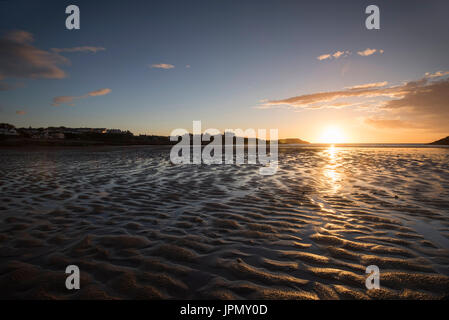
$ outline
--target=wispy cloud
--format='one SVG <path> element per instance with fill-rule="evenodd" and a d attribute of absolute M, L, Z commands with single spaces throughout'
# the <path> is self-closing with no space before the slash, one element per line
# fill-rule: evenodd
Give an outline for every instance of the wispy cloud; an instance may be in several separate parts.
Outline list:
<path fill-rule="evenodd" d="M 71 96 L 58 96 L 53 98 L 53 102 L 52 105 L 55 106 L 59 106 L 62 104 L 68 104 L 66 105 L 74 106 L 73 102 L 75 99 L 79 99 L 83 97 Z"/>
<path fill-rule="evenodd" d="M 379 49 L 372 49 L 368 48 L 362 51 L 358 51 L 357 54 L 361 56 L 369 56 L 375 54 L 377 52 L 381 54 L 385 53 L 383 49 L 377 50 Z"/>
<path fill-rule="evenodd" d="M 107 50 L 103 47 L 87 46 L 78 46 L 80 47 L 64 48 L 53 48 L 51 49 L 52 51 L 57 53 L 66 52 L 70 53 L 75 52 L 79 52 L 98 53 L 96 52 Z"/>
<path fill-rule="evenodd" d="M 323 54 L 317 57 L 317 59 L 321 61 L 323 60 L 332 59 L 332 58 L 337 59 L 341 57 L 346 57 L 352 54 L 351 53 L 350 51 L 337 51 L 333 53 Z"/>
<path fill-rule="evenodd" d="M 175 66 L 171 64 L 161 63 L 157 64 L 153 64 L 150 66 L 151 68 L 166 69 L 171 69 L 175 68 Z"/>
<path fill-rule="evenodd" d="M 383 87 L 387 85 L 389 83 L 386 81 L 382 82 L 380 82 L 372 83 L 362 84 L 349 87 L 346 87 L 346 89 L 361 89 L 374 88 Z"/>
<path fill-rule="evenodd" d="M 101 89 L 89 92 L 88 95 L 91 96 L 100 96 L 105 95 L 111 92 L 111 89 L 107 88 L 102 88 L 104 89 Z"/>
<path fill-rule="evenodd" d="M 276 100 L 271 100 L 265 103 L 266 106 L 273 106 L 286 105 L 295 108 L 316 109 L 319 103 L 319 107 L 326 107 L 325 103 L 329 103 L 341 98 L 368 97 L 382 96 L 387 97 L 397 97 L 403 95 L 403 88 L 399 87 L 382 88 L 370 87 L 355 89 L 354 88 L 336 91 L 322 92 L 312 93 L 284 99 Z"/>
<path fill-rule="evenodd" d="M 337 59 L 346 57 L 351 56 L 352 52 L 348 50 L 343 50 L 345 51 L 337 51 L 333 53 L 329 53 L 323 54 L 318 56 L 317 59 L 321 61 L 324 60 Z M 377 50 L 379 49 L 373 49 L 367 48 L 367 49 L 360 51 L 357 52 L 358 55 L 363 56 L 369 56 L 375 54 L 376 52 L 381 54 L 384 53 L 384 49 Z"/>
<path fill-rule="evenodd" d="M 331 54 L 324 54 L 317 57 L 317 59 L 321 61 L 324 60 L 329 59 L 331 58 Z"/>
<path fill-rule="evenodd" d="M 443 77 L 447 75 L 449 75 L 449 71 L 438 71 L 434 73 L 429 73 L 428 71 L 425 75 L 425 77 L 430 78 Z"/>
<path fill-rule="evenodd" d="M 10 40 L 10 41 L 18 43 L 30 43 L 34 41 L 34 39 L 33 35 L 29 32 L 21 30 L 14 30 L 9 32 L 4 35 L 4 39 Z"/>
<path fill-rule="evenodd" d="M 346 53 L 343 51 L 338 51 L 336 52 L 332 55 L 332 56 L 337 59 L 344 55 Z"/>
<path fill-rule="evenodd" d="M 93 91 L 81 96 L 58 96 L 53 98 L 53 101 L 52 105 L 55 106 L 59 106 L 63 104 L 69 105 L 70 106 L 74 106 L 75 104 L 75 100 L 83 99 L 92 96 L 102 96 L 110 93 L 112 89 L 106 88 L 105 88 Z"/>
<path fill-rule="evenodd" d="M 60 79 L 66 77 L 66 73 L 60 68 L 60 65 L 69 64 L 70 61 L 57 53 L 39 49 L 31 44 L 34 40 L 32 34 L 26 31 L 19 30 L 6 33 L 0 40 L 0 79 L 11 78 L 28 78 L 35 79 L 39 78 Z"/>

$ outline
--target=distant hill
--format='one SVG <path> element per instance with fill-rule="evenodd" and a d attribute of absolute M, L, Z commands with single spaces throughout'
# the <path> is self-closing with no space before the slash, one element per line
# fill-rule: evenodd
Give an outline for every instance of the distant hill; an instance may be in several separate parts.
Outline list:
<path fill-rule="evenodd" d="M 309 144 L 309 142 L 296 138 L 287 138 L 285 139 L 279 139 L 278 142 L 280 144 Z"/>
<path fill-rule="evenodd" d="M 449 135 L 448 137 L 438 140 L 429 144 L 433 145 L 449 145 Z"/>

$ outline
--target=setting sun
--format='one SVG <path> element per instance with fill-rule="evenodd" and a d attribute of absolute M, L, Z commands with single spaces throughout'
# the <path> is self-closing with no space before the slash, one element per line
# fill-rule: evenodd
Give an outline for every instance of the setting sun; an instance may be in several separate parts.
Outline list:
<path fill-rule="evenodd" d="M 334 126 L 329 126 L 325 128 L 324 129 L 320 137 L 319 142 L 324 143 L 344 143 L 346 139 L 346 138 L 343 132 L 340 127 Z"/>

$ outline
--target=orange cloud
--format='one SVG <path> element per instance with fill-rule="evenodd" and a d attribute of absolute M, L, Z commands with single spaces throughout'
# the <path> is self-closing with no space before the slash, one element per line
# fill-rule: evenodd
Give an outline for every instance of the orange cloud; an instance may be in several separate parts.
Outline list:
<path fill-rule="evenodd" d="M 53 98 L 53 102 L 52 105 L 55 106 L 60 106 L 61 104 L 65 104 L 71 106 L 75 106 L 74 101 L 79 99 L 83 99 L 88 97 L 91 96 L 102 96 L 110 93 L 112 89 L 106 88 L 105 88 L 93 91 L 81 96 L 58 96 Z"/>
<path fill-rule="evenodd" d="M 365 84 L 357 85 L 350 87 L 346 87 L 346 89 L 363 89 L 372 88 L 383 87 L 387 85 L 389 83 L 386 81 L 382 82 L 370 83 Z"/>
<path fill-rule="evenodd" d="M 427 73 L 424 78 L 399 85 L 386 87 L 387 82 L 382 82 L 363 84 L 350 87 L 343 90 L 306 94 L 284 99 L 263 101 L 260 108 L 269 108 L 281 106 L 304 109 L 359 107 L 370 106 L 370 112 L 384 115 L 381 117 L 375 116 L 367 119 L 364 123 L 380 128 L 427 128 L 447 130 L 447 120 L 449 116 L 449 77 L 436 80 L 432 79 L 449 74 L 449 72 L 438 72 L 434 74 Z M 355 103 L 341 102 L 336 99 L 357 98 Z M 372 101 L 372 98 L 383 98 Z M 433 77 L 429 75 L 439 75 Z"/>
<path fill-rule="evenodd" d="M 321 61 L 322 60 L 329 59 L 331 58 L 331 54 L 324 54 L 317 57 L 317 59 Z"/>
<path fill-rule="evenodd" d="M 102 88 L 104 89 L 101 89 L 94 91 L 88 93 L 89 96 L 100 96 L 105 95 L 111 92 L 111 89 L 107 88 Z"/>
<path fill-rule="evenodd" d="M 449 71 L 438 71 L 434 73 L 429 73 L 428 71 L 425 75 L 425 77 L 430 78 L 442 77 L 448 75 L 449 75 Z"/>
<path fill-rule="evenodd" d="M 366 48 L 368 49 L 366 49 L 362 51 L 356 52 L 361 56 L 368 56 L 372 55 L 377 52 L 381 53 L 380 54 L 384 53 L 384 50 L 380 49 L 381 50 Z"/>
<path fill-rule="evenodd" d="M 321 61 L 324 60 L 329 59 L 333 59 L 331 58 L 337 59 L 341 57 L 345 57 L 351 54 L 351 52 L 349 51 L 335 51 L 337 52 L 326 54 L 324 54 L 317 57 L 317 59 Z"/>
<path fill-rule="evenodd" d="M 395 129 L 412 128 L 416 128 L 416 125 L 413 124 L 408 122 L 397 119 L 386 119 L 372 118 L 368 118 L 363 121 L 367 124 L 380 129 Z"/>
<path fill-rule="evenodd" d="M 323 92 L 302 95 L 285 99 L 277 100 L 273 100 L 265 102 L 265 105 L 269 106 L 284 105 L 301 108 L 308 108 L 313 107 L 313 104 L 331 102 L 339 98 L 362 97 L 377 97 L 381 96 L 390 97 L 397 97 L 402 96 L 405 92 L 403 86 L 395 86 L 397 87 L 384 88 L 378 89 L 380 88 L 373 87 L 354 89 L 355 88 L 337 91 Z"/>
<path fill-rule="evenodd" d="M 159 64 L 152 64 L 151 67 L 152 68 L 166 69 L 170 69 L 175 68 L 175 66 L 171 64 L 161 63 Z"/>

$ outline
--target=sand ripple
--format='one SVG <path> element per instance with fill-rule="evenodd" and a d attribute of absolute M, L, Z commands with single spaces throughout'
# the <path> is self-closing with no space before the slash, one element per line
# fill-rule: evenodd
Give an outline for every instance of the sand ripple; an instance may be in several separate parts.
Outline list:
<path fill-rule="evenodd" d="M 207 165 L 183 166 L 170 164 L 169 149 L 165 147 L 132 147 L 122 148 L 27 150 L 0 150 L 0 298 L 75 299 L 167 299 L 171 298 L 266 299 L 430 299 L 449 296 L 449 149 L 338 148 L 286 148 L 280 150 L 280 169 L 275 176 L 259 176 L 257 166 Z M 77 264 L 81 271 L 81 291 L 68 291 L 65 287 L 65 266 Z M 365 267 L 372 264 L 378 265 L 381 271 L 381 290 L 365 290 Z"/>

